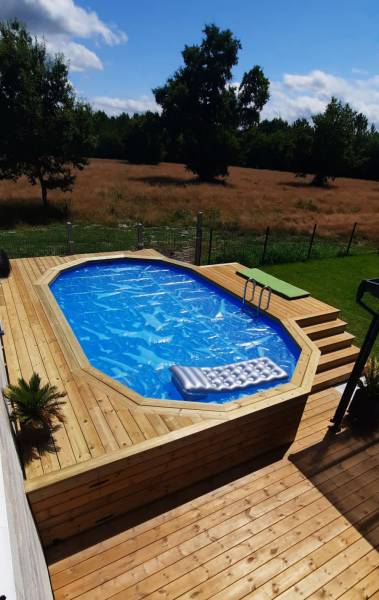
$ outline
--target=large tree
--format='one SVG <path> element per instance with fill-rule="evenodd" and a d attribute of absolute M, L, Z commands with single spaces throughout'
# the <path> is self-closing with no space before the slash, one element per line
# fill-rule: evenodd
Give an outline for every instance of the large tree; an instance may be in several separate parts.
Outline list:
<path fill-rule="evenodd" d="M 236 161 L 238 154 L 239 131 L 254 126 L 259 120 L 259 113 L 268 99 L 269 82 L 264 76 L 262 70 L 257 66 L 243 75 L 240 86 L 232 86 L 232 68 L 238 63 L 238 51 L 242 48 L 239 40 L 235 38 L 230 30 L 220 30 L 216 25 L 206 25 L 203 31 L 204 36 L 200 45 L 185 46 L 182 54 L 184 63 L 164 85 L 153 90 L 158 104 L 162 106 L 162 118 L 171 139 L 176 140 L 182 152 L 188 169 L 197 174 L 201 180 L 210 180 L 228 174 L 228 165 Z"/>
<path fill-rule="evenodd" d="M 368 134 L 368 121 L 364 115 L 353 110 L 349 104 L 344 104 L 333 97 L 323 113 L 318 114 L 313 117 L 314 129 L 311 163 L 314 174 L 313 184 L 318 185 L 324 185 L 328 180 L 345 174 L 358 168 L 364 158 L 364 151 Z"/>
<path fill-rule="evenodd" d="M 47 53 L 45 44 L 31 37 L 22 24 L 16 21 L 0 23 L 0 178 L 16 180 L 21 176 L 26 176 L 32 185 L 40 184 L 44 206 L 48 201 L 47 195 L 49 189 L 71 190 L 75 178 L 72 172 L 72 168 L 82 169 L 88 163 L 86 157 L 93 143 L 92 128 L 92 116 L 89 106 L 77 100 L 73 89 L 68 79 L 68 68 L 62 55 L 51 56 Z"/>

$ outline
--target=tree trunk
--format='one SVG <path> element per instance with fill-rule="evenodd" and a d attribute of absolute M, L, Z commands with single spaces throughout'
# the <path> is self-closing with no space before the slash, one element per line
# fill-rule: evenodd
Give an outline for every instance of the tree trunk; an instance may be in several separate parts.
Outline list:
<path fill-rule="evenodd" d="M 312 185 L 318 187 L 325 187 L 327 184 L 327 176 L 319 174 L 316 174 L 313 179 L 312 181 Z"/>
<path fill-rule="evenodd" d="M 47 189 L 46 183 L 42 176 L 40 176 L 39 179 L 41 187 L 42 201 L 45 208 L 48 206 Z"/>

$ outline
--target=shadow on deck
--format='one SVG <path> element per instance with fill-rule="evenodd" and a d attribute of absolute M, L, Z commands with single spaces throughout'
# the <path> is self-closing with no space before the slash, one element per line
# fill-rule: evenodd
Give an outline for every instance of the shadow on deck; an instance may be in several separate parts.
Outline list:
<path fill-rule="evenodd" d="M 306 476 L 333 505 L 360 533 L 375 548 L 379 548 L 379 432 L 358 437 L 348 429 L 337 435 L 328 432 L 322 441 L 317 444 L 302 451 L 289 456 L 290 461 Z"/>
<path fill-rule="evenodd" d="M 55 600 L 74 598 L 79 600 L 139 598 L 166 599 L 209 598 L 243 600 L 318 598 L 365 600 L 379 598 L 379 553 L 372 547 L 378 545 L 379 435 L 368 438 L 356 438 L 345 432 L 334 437 L 324 434 L 339 398 L 333 390 L 310 396 L 292 448 L 264 455 L 178 492 L 47 549 L 47 558 Z"/>
<path fill-rule="evenodd" d="M 62 560 L 74 552 L 78 553 L 93 545 L 132 529 L 140 524 L 181 506 L 204 495 L 215 491 L 247 475 L 255 472 L 282 459 L 290 446 L 290 444 L 252 459 L 183 489 L 129 512 L 122 516 L 90 530 L 82 533 L 50 547 L 46 550 L 48 563 Z"/>

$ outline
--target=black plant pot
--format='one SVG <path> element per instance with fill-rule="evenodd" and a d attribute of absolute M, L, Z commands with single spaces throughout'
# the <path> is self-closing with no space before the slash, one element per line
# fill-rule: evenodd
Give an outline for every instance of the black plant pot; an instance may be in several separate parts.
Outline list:
<path fill-rule="evenodd" d="M 0 250 L 0 278 L 4 278 L 9 276 L 11 268 L 9 259 L 5 251 L 1 249 Z"/>
<path fill-rule="evenodd" d="M 365 389 L 357 389 L 351 402 L 348 413 L 348 421 L 351 425 L 361 429 L 376 429 L 379 425 L 379 396 L 370 396 Z"/>

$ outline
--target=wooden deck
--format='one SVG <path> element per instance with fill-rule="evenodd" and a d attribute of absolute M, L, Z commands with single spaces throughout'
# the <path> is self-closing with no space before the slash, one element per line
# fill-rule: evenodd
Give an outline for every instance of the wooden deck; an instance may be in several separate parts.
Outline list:
<path fill-rule="evenodd" d="M 33 479 L 134 445 L 193 424 L 199 420 L 195 416 L 161 415 L 155 412 L 148 413 L 114 406 L 117 399 L 117 393 L 107 394 L 102 386 L 90 383 L 71 370 L 56 337 L 54 329 L 48 319 L 33 284 L 50 267 L 69 261 L 77 257 L 49 257 L 12 260 L 12 274 L 7 280 L 1 280 L 0 303 L 0 319 L 3 323 L 5 332 L 4 343 L 7 365 L 10 381 L 15 382 L 20 375 L 29 378 L 34 370 L 68 394 L 64 408 L 65 424 L 55 432 L 54 438 L 48 448 L 33 448 L 33 452 L 25 458 L 26 479 Z"/>
<path fill-rule="evenodd" d="M 139 410 L 125 403 L 125 398 L 113 390 L 71 369 L 51 323 L 43 307 L 34 284 L 49 268 L 69 262 L 81 256 L 12 259 L 12 272 L 10 278 L 0 280 L 0 318 L 5 330 L 4 343 L 6 360 L 10 381 L 15 382 L 20 375 L 28 379 L 34 370 L 44 378 L 68 393 L 64 409 L 66 421 L 63 427 L 58 427 L 48 445 L 44 448 L 34 447 L 24 458 L 26 478 L 31 480 L 120 451 L 196 424 L 209 417 L 196 411 L 190 413 L 177 410 L 167 411 L 146 408 Z M 307 334 L 321 350 L 322 355 L 314 383 L 314 390 L 346 380 L 357 352 L 357 348 L 350 346 L 354 337 L 343 331 L 346 324 L 338 319 L 338 310 L 310 297 L 289 302 L 273 294 L 270 309 L 273 316 L 297 318 Z M 243 280 L 235 274 L 237 263 L 201 268 L 202 273 L 216 283 L 226 287 L 236 294 L 242 296 Z M 148 250 L 134 253 L 143 256 L 153 255 L 155 251 Z"/>
<path fill-rule="evenodd" d="M 339 396 L 334 390 L 325 390 L 309 397 L 295 441 L 284 456 L 267 455 L 107 524 L 48 550 L 47 556 L 55 599 L 104 600 L 148 599 L 153 600 L 195 599 L 234 600 L 245 598 L 260 600 L 332 599 L 351 600 L 379 599 L 379 435 L 366 439 L 354 439 L 345 431 L 336 436 L 325 435 Z"/>
<path fill-rule="evenodd" d="M 260 401 L 264 410 L 243 410 L 238 420 L 199 411 L 138 406 L 116 390 L 72 367 L 34 284 L 49 269 L 80 257 L 31 258 L 13 260 L 11 277 L 0 281 L 0 319 L 5 327 L 4 346 L 9 377 L 12 382 L 35 371 L 67 393 L 64 425 L 55 430 L 47 446 L 36 446 L 24 453 L 26 489 L 46 552 L 56 599 L 136 599 L 213 598 L 218 600 L 245 598 L 290 600 L 300 598 L 338 598 L 354 600 L 379 597 L 378 521 L 379 463 L 378 438 L 353 440 L 345 431 L 333 438 L 323 438 L 339 397 L 330 387 L 347 379 L 358 351 L 338 314 L 338 310 L 310 297 L 289 302 L 273 294 L 269 313 L 280 319 L 294 319 L 312 347 L 319 349 L 317 371 L 312 384 L 312 394 L 290 400 L 286 407 L 271 407 Z M 199 268 L 205 276 L 241 297 L 244 283 L 235 273 L 239 265 L 235 263 Z M 273 445 L 293 441 L 291 447 L 277 449 L 243 462 Z M 135 254 L 147 257 L 154 252 L 147 250 Z"/>

